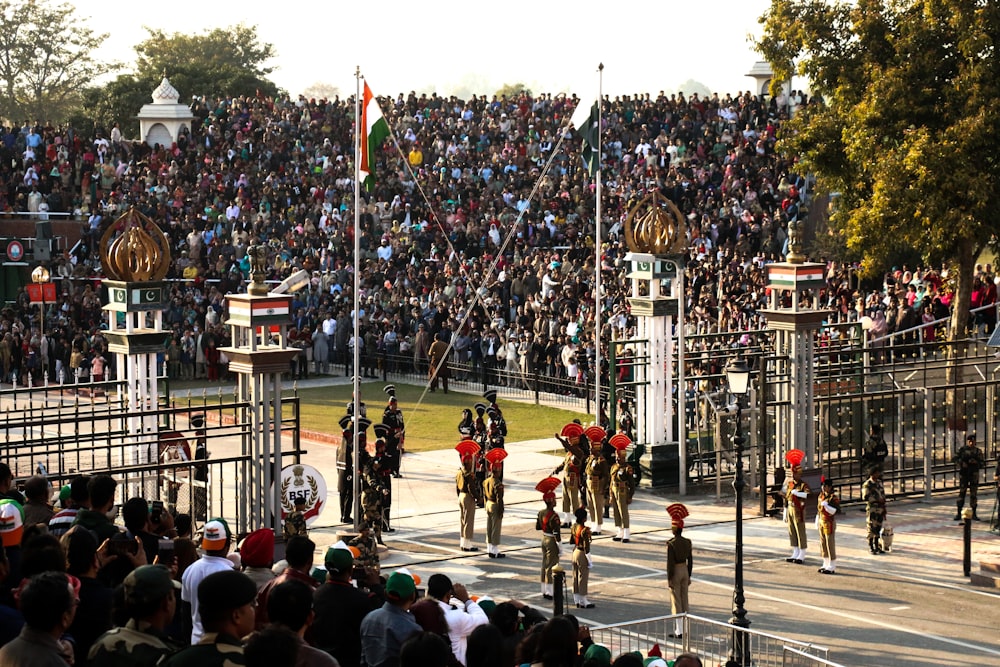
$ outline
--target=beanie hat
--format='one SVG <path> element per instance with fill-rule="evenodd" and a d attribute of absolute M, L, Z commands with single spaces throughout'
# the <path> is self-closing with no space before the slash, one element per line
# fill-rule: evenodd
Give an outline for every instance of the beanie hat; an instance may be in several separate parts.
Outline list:
<path fill-rule="evenodd" d="M 591 660 L 600 665 L 611 666 L 611 652 L 607 647 L 600 644 L 592 644 L 586 651 L 584 655 L 585 662 Z"/>
<path fill-rule="evenodd" d="M 329 547 L 325 554 L 324 563 L 327 571 L 337 574 L 341 574 L 353 567 L 355 555 L 342 540 Z"/>
<path fill-rule="evenodd" d="M 386 594 L 390 599 L 401 600 L 409 598 L 414 595 L 416 588 L 413 578 L 409 575 L 398 572 L 394 572 L 388 579 L 385 586 L 385 590 Z"/>

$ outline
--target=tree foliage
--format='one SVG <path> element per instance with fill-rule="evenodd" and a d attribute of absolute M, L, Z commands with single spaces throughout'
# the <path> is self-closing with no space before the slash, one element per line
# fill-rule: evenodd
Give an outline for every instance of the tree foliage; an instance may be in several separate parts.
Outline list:
<path fill-rule="evenodd" d="M 790 124 L 780 146 L 799 155 L 807 169 L 816 174 L 822 189 L 841 194 L 831 222 L 845 236 L 848 247 L 863 254 L 863 267 L 870 275 L 885 266 L 886 259 L 901 248 L 914 248 L 929 265 L 947 264 L 957 276 L 956 305 L 949 330 L 952 338 L 964 335 L 973 278 L 968 268 L 1000 227 L 1000 166 L 996 154 L 1000 115 L 1000 78 L 996 49 L 1000 39 L 1000 10 L 995 2 L 980 0 L 857 0 L 853 2 L 829 2 L 825 0 L 774 0 L 761 20 L 765 31 L 755 46 L 774 67 L 773 91 L 794 74 L 806 76 L 825 103 L 807 106 Z"/>
<path fill-rule="evenodd" d="M 95 79 L 113 70 L 114 65 L 96 61 L 91 55 L 108 36 L 89 29 L 70 4 L 53 5 L 44 0 L 26 0 L 19 2 L 0 0 L 0 116 L 14 122 L 25 120 L 64 120 L 78 99 L 80 91 Z"/>
<path fill-rule="evenodd" d="M 198 34 L 176 33 L 169 35 L 160 30 L 145 28 L 150 35 L 135 47 L 137 54 L 135 79 L 149 85 L 150 93 L 165 75 L 182 95 L 182 101 L 190 100 L 194 96 L 236 96 L 261 94 L 270 96 L 278 93 L 277 86 L 266 77 L 274 70 L 265 64 L 276 55 L 271 43 L 261 43 L 255 26 L 240 25 L 218 28 Z"/>
<path fill-rule="evenodd" d="M 501 98 L 505 97 L 509 100 L 519 97 L 522 93 L 531 96 L 531 90 L 523 83 L 519 82 L 512 84 L 505 84 L 494 93 L 497 98 Z"/>

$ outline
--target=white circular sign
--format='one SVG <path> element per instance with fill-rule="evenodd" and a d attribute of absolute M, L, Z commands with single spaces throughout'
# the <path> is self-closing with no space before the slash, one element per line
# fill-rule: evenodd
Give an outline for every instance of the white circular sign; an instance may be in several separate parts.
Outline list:
<path fill-rule="evenodd" d="M 304 516 L 308 525 L 312 525 L 325 508 L 327 500 L 327 486 L 324 478 L 318 470 L 306 464 L 292 464 L 282 469 L 280 478 L 281 514 L 282 520 L 295 510 L 295 500 L 302 497 L 305 501 Z"/>

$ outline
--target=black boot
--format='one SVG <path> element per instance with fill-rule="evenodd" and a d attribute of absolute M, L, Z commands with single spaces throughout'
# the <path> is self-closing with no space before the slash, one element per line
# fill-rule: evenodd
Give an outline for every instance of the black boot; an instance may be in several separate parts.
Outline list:
<path fill-rule="evenodd" d="M 953 520 L 958 521 L 962 521 L 962 512 L 963 506 L 960 502 L 957 506 L 957 510 Z"/>
<path fill-rule="evenodd" d="M 878 553 L 877 544 L 877 538 L 869 538 L 870 553 L 874 555 Z"/>
<path fill-rule="evenodd" d="M 972 519 L 975 521 L 981 521 L 980 517 L 978 517 L 977 510 L 975 506 L 971 509 L 973 510 L 973 514 Z"/>

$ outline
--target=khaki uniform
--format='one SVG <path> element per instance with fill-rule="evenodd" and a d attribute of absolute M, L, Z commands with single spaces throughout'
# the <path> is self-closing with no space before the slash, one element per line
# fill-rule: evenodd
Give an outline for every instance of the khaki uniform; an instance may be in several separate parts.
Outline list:
<path fill-rule="evenodd" d="M 835 534 L 836 528 L 836 513 L 830 514 L 823 509 L 822 505 L 825 501 L 832 508 L 840 511 L 840 500 L 835 492 L 828 493 L 821 491 L 818 498 L 819 533 L 821 554 L 824 559 L 836 560 Z"/>
<path fill-rule="evenodd" d="M 544 584 L 552 584 L 552 569 L 559 561 L 559 549 L 561 521 L 555 510 L 547 507 L 537 513 L 536 528 L 542 532 L 541 548 L 543 557 L 541 566 L 540 581 Z"/>
<path fill-rule="evenodd" d="M 787 522 L 790 546 L 804 551 L 807 547 L 807 541 L 805 521 L 805 499 L 799 497 L 792 492 L 804 492 L 808 494 L 811 490 L 803 480 L 786 479 L 785 494 L 787 505 Z"/>
<path fill-rule="evenodd" d="M 487 541 L 492 553 L 498 553 L 501 535 L 501 531 L 504 508 L 503 498 L 504 486 L 496 474 L 491 474 L 485 481 L 483 487 L 483 493 L 486 501 L 487 521 L 486 531 L 487 535 Z"/>
<path fill-rule="evenodd" d="M 616 527 L 623 529 L 630 529 L 629 506 L 632 500 L 635 488 L 634 474 L 630 464 L 617 462 L 610 468 L 610 498 Z"/>
<path fill-rule="evenodd" d="M 460 518 L 460 539 L 462 548 L 471 548 L 474 534 L 474 524 L 476 507 L 479 496 L 479 486 L 474 474 L 461 468 L 456 475 L 456 486 L 461 513 Z"/>
<path fill-rule="evenodd" d="M 575 546 L 572 558 L 573 566 L 573 591 L 575 595 L 584 596 L 588 595 L 589 571 L 590 567 L 588 557 L 591 549 L 592 537 L 590 529 L 584 524 L 575 523 L 572 528 L 570 538 Z"/>
<path fill-rule="evenodd" d="M 690 540 L 680 535 L 676 535 L 667 542 L 667 572 L 671 595 L 671 614 L 685 613 L 689 611 L 688 592 L 693 565 L 692 550 L 692 544 Z"/>
<path fill-rule="evenodd" d="M 563 478 L 562 512 L 570 516 L 577 509 L 582 506 L 580 500 L 580 477 L 581 465 L 574 454 L 567 452 L 562 466 Z"/>
<path fill-rule="evenodd" d="M 585 468 L 587 476 L 588 506 L 591 520 L 599 529 L 603 522 L 604 504 L 604 491 L 609 478 L 609 467 L 607 462 L 600 453 L 592 454 L 587 459 Z"/>

